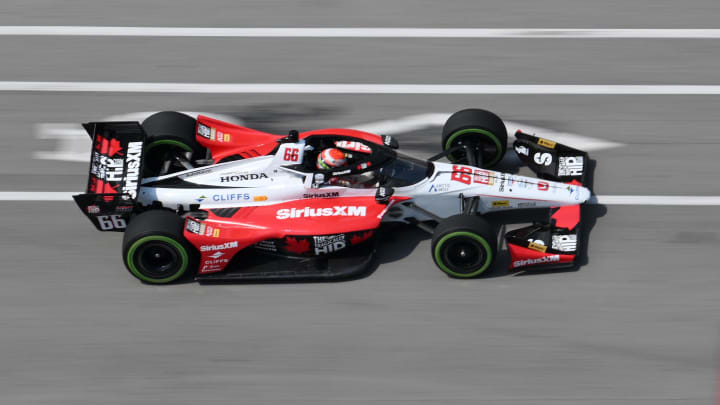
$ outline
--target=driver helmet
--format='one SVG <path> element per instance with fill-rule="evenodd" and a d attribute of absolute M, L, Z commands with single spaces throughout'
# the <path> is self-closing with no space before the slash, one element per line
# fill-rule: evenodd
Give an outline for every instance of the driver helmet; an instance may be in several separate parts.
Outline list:
<path fill-rule="evenodd" d="M 316 165 L 318 169 L 325 170 L 329 170 L 340 167 L 344 166 L 346 164 L 347 160 L 346 154 L 339 149 L 335 148 L 327 148 L 322 151 L 318 156 Z"/>

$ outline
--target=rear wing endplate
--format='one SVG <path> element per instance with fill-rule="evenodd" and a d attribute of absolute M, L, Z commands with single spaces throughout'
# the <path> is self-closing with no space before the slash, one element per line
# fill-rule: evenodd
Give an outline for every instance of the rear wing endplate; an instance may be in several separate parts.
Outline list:
<path fill-rule="evenodd" d="M 134 210 L 141 179 L 144 146 L 146 135 L 138 122 L 93 122 L 82 124 L 92 139 L 88 181 L 85 193 L 72 196 L 83 212 L 100 231 L 124 231 L 130 215 Z"/>
<path fill-rule="evenodd" d="M 570 182 L 574 180 L 584 184 L 588 161 L 588 154 L 583 151 L 549 140 L 524 133 L 518 130 L 515 135 L 514 149 L 518 157 L 541 178 L 555 181 Z"/>
<path fill-rule="evenodd" d="M 557 207 L 550 209 L 550 217 L 548 223 L 536 223 L 530 226 L 508 232 L 505 236 L 506 241 L 511 258 L 510 269 L 514 269 L 530 267 L 537 270 L 555 270 L 577 268 L 583 245 L 581 226 L 580 205 L 572 206 Z"/>

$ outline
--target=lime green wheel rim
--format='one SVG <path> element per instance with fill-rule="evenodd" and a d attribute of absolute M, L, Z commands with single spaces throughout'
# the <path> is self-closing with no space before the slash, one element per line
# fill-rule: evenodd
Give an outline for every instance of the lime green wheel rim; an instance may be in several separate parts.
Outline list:
<path fill-rule="evenodd" d="M 139 239 L 133 243 L 127 253 L 126 262 L 131 273 L 139 279 L 145 282 L 155 284 L 162 284 L 169 283 L 176 280 L 182 276 L 187 269 L 189 262 L 189 257 L 185 248 L 177 241 L 165 236 L 155 235 L 151 236 L 147 236 Z M 137 249 L 144 244 L 152 241 L 162 242 L 166 243 L 176 249 L 180 256 L 181 261 L 181 265 L 178 271 L 167 277 L 161 279 L 149 277 L 142 273 L 135 264 L 134 255 Z"/>
<path fill-rule="evenodd" d="M 442 237 L 435 246 L 434 252 L 434 256 L 436 263 L 443 271 L 452 276 L 460 278 L 471 278 L 479 275 L 485 271 L 490 265 L 493 259 L 493 252 L 488 242 L 482 237 L 474 233 L 465 231 L 460 231 L 456 232 L 452 232 Z M 441 252 L 442 247 L 445 242 L 454 237 L 467 237 L 476 241 L 485 249 L 485 261 L 480 268 L 470 273 L 459 273 L 452 270 L 443 262 Z"/>
<path fill-rule="evenodd" d="M 502 146 L 500 140 L 492 133 L 486 130 L 481 129 L 477 128 L 468 128 L 456 132 L 451 135 L 446 141 L 444 149 L 449 150 L 452 146 L 453 141 L 459 137 L 465 134 L 470 133 L 478 133 L 486 136 L 493 141 L 497 148 L 497 152 L 495 158 L 491 161 L 486 164 L 487 166 L 491 166 L 498 162 L 502 157 Z M 447 156 L 450 158 L 452 156 Z"/>
<path fill-rule="evenodd" d="M 168 146 L 174 146 L 184 150 L 188 152 L 193 152 L 192 148 L 184 143 L 176 140 L 168 139 L 164 139 L 162 140 L 158 140 L 151 143 L 146 147 L 146 153 L 152 149 L 157 148 L 155 147 L 165 145 Z"/>

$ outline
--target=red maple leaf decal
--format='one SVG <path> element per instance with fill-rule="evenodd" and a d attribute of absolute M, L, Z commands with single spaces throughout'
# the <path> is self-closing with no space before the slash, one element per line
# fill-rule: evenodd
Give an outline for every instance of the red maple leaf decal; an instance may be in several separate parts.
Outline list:
<path fill-rule="evenodd" d="M 117 194 L 116 188 L 120 185 L 113 185 L 102 180 L 95 178 L 91 178 L 90 191 L 99 194 Z M 114 197 L 110 196 L 105 196 L 104 199 L 106 201 L 112 201 Z"/>
<path fill-rule="evenodd" d="M 293 253 L 300 254 L 304 253 L 310 250 L 310 244 L 308 240 L 304 239 L 298 240 L 288 236 L 285 240 L 286 243 L 285 248 L 288 251 Z"/>
<path fill-rule="evenodd" d="M 350 241 L 352 245 L 356 245 L 365 241 L 372 237 L 373 231 L 368 231 L 362 234 L 357 234 L 352 237 Z"/>
<path fill-rule="evenodd" d="M 100 153 L 105 154 L 110 157 L 114 156 L 118 154 L 122 155 L 121 150 L 122 152 L 123 148 L 119 140 L 115 139 L 111 139 L 109 140 L 97 133 L 95 141 L 95 149 L 99 151 Z"/>
<path fill-rule="evenodd" d="M 116 155 L 117 154 L 122 154 L 121 152 L 123 148 L 119 140 L 115 139 L 111 139 L 109 149 L 108 155 L 111 157 Z"/>
<path fill-rule="evenodd" d="M 95 193 L 102 194 L 113 193 L 117 193 L 116 189 L 119 185 L 113 185 L 102 180 L 96 178 L 92 178 L 91 183 L 91 191 Z"/>
<path fill-rule="evenodd" d="M 95 143 L 95 149 L 103 153 L 103 150 L 102 150 L 105 143 L 107 142 L 104 137 L 103 138 L 100 134 L 96 134 Z"/>

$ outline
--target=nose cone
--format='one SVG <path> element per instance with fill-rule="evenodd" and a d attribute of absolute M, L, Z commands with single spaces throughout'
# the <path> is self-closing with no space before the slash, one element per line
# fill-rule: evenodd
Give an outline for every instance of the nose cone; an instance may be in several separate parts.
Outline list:
<path fill-rule="evenodd" d="M 578 186 L 577 189 L 578 189 L 579 199 L 580 202 L 583 203 L 587 202 L 591 197 L 592 195 L 591 191 L 587 188 L 586 187 Z"/>

